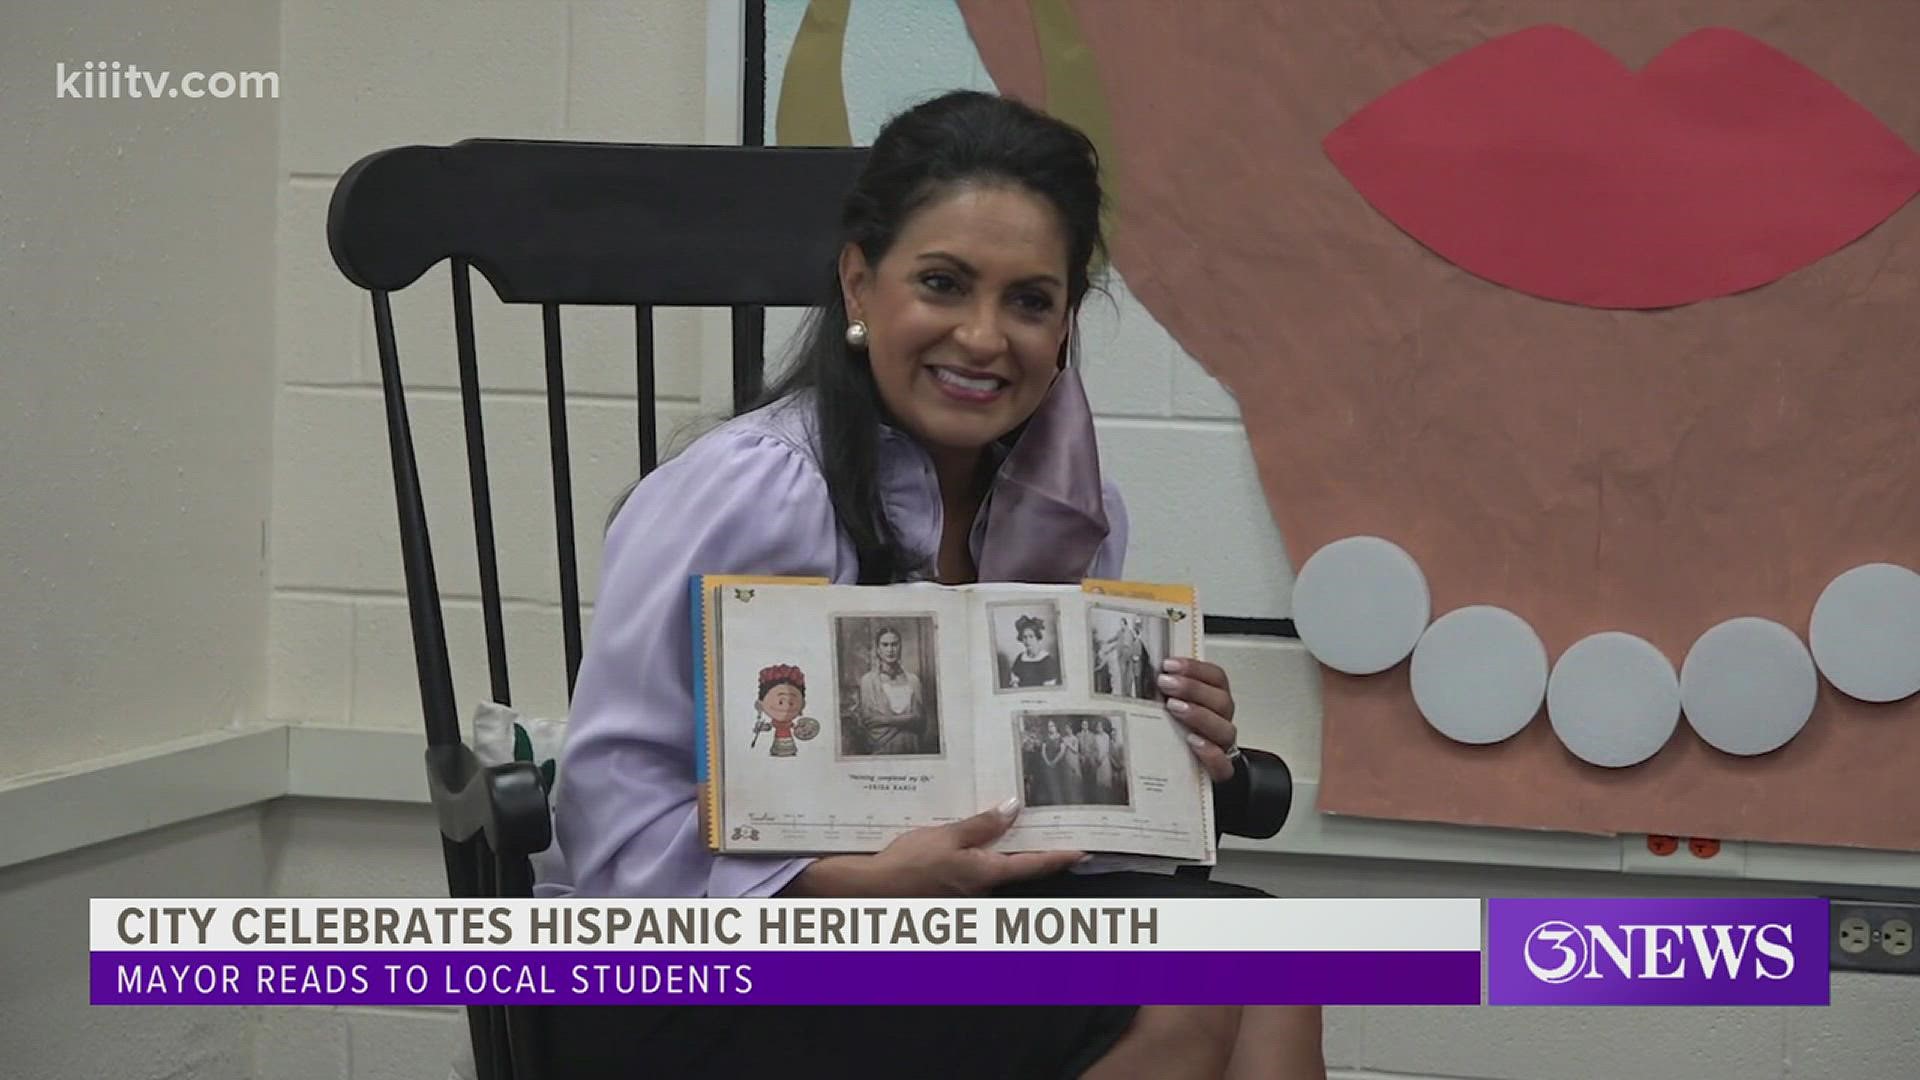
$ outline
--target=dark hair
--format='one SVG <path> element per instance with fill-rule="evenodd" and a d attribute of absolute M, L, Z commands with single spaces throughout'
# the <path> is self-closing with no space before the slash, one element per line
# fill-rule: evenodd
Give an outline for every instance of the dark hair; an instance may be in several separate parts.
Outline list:
<path fill-rule="evenodd" d="M 1044 624 L 1042 620 L 1032 615 L 1022 615 L 1015 620 L 1016 637 L 1023 636 L 1026 632 L 1031 631 L 1038 637 L 1044 637 Z"/>
<path fill-rule="evenodd" d="M 764 699 L 771 690 L 782 685 L 791 687 L 800 693 L 804 699 L 806 691 L 804 673 L 795 666 L 782 664 L 768 667 L 760 672 L 758 698 Z"/>
<path fill-rule="evenodd" d="M 1080 130 L 1011 99 L 974 91 L 957 91 L 931 99 L 891 118 L 881 129 L 842 212 L 842 241 L 857 244 L 871 264 L 883 258 L 912 214 L 960 184 L 997 183 L 1017 186 L 1045 199 L 1057 210 L 1068 240 L 1068 318 L 1072 318 L 1089 287 L 1094 256 L 1105 251 L 1099 228 L 1103 204 L 1096 147 Z M 848 318 L 835 260 L 822 305 L 810 319 L 792 364 L 747 412 L 805 389 L 813 392 L 820 464 L 838 521 L 856 546 L 862 584 L 889 584 L 913 567 L 885 513 L 878 486 L 879 433 L 885 414 L 864 355 L 850 350 L 845 341 Z"/>

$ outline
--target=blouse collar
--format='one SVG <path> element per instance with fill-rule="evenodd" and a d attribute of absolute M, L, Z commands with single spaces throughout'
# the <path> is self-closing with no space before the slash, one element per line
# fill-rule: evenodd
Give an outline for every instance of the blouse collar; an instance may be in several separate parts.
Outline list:
<path fill-rule="evenodd" d="M 1109 532 L 1093 415 L 1076 367 L 1070 365 L 1058 374 L 1041 403 L 1011 446 L 997 444 L 989 451 L 999 457 L 994 478 L 969 535 L 978 580 L 1073 584 L 1083 579 Z M 909 434 L 883 423 L 882 496 L 891 520 L 903 543 L 930 564 L 937 549 L 942 518 L 939 491 L 930 456 Z"/>

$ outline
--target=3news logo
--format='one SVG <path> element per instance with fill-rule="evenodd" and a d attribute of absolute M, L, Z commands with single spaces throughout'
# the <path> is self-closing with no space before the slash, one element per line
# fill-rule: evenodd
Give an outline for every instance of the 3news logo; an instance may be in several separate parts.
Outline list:
<path fill-rule="evenodd" d="M 1731 925 L 1669 924 L 1607 926 L 1595 924 L 1579 928 L 1559 920 L 1542 923 L 1528 935 L 1524 960 L 1533 977 L 1554 985 L 1580 978 L 1686 978 L 1691 977 L 1740 979 L 1745 973 L 1760 979 L 1786 979 L 1796 966 L 1792 948 L 1793 926 L 1781 923 Z"/>
<path fill-rule="evenodd" d="M 1497 1005 L 1826 1005 L 1830 994 L 1827 903 L 1823 900 L 1640 899 L 1618 900 L 1496 900 L 1490 901 L 1488 932 L 1488 1002 Z"/>

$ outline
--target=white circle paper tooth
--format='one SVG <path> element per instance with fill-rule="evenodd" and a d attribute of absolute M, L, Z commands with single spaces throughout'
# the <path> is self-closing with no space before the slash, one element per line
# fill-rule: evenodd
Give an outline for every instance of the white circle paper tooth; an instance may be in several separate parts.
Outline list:
<path fill-rule="evenodd" d="M 1920 691 L 1920 574 L 1899 565 L 1879 563 L 1858 566 L 1837 576 L 1822 593 L 1813 608 L 1808 639 L 1818 669 L 1835 688 L 1856 699 L 1876 703 L 1899 701 Z"/>
<path fill-rule="evenodd" d="M 1432 726 L 1446 737 L 1471 746 L 1502 742 L 1520 732 L 1540 710 L 1548 683 L 1548 658 L 1540 638 L 1527 622 L 1504 608 L 1482 605 L 1459 608 L 1440 617 L 1425 631 L 1412 655 L 1411 688 L 1417 706 Z"/>
<path fill-rule="evenodd" d="M 1730 755 L 1753 756 L 1768 753 L 1786 744 L 1804 727 L 1812 712 L 1818 692 L 1818 679 L 1811 656 L 1798 637 L 1782 624 L 1755 616 L 1728 620 L 1703 633 L 1690 650 L 1680 673 L 1682 708 L 1691 727 L 1710 745 Z"/>
<path fill-rule="evenodd" d="M 1583 638 L 1565 651 L 1554 665 L 1546 693 L 1549 722 L 1560 741 L 1574 756 L 1593 765 L 1616 768 L 1639 764 L 1656 754 L 1667 744 L 1678 725 L 1682 693 L 1673 665 L 1661 651 L 1641 637 L 1622 632 L 1606 631 Z"/>
<path fill-rule="evenodd" d="M 1301 641 L 1317 661 L 1334 670 L 1353 675 L 1367 675 L 1385 671 L 1405 659 L 1417 645 L 1430 617 L 1430 596 L 1423 572 L 1412 556 L 1398 546 L 1379 537 L 1355 536 L 1332 542 L 1311 555 L 1295 577 L 1292 616 Z"/>

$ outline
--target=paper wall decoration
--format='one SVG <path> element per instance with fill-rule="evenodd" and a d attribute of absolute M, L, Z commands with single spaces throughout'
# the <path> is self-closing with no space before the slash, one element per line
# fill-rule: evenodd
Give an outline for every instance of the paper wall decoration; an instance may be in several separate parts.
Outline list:
<path fill-rule="evenodd" d="M 1920 548 L 1920 363 L 1920 211 L 1909 201 L 1854 241 L 1761 287 L 1669 310 L 1625 311 L 1546 301 L 1479 277 L 1436 255 L 1368 203 L 1328 157 L 1321 142 L 1391 89 L 1487 42 L 1547 22 L 1561 24 L 1635 71 L 1701 28 L 1733 27 L 1829 80 L 1909 147 L 1920 137 L 1920 3 L 1850 4 L 1844 19 L 1816 0 L 1687 0 L 1627 7 L 1561 0 L 1378 5 L 1316 0 L 1275 5 L 1110 2 L 1070 4 L 1101 81 L 1119 167 L 1113 255 L 1131 290 L 1189 353 L 1234 390 L 1274 515 L 1296 564 L 1337 539 L 1388 537 L 1421 568 L 1434 612 L 1490 603 L 1524 618 L 1556 663 L 1581 639 L 1611 630 L 1643 638 L 1677 669 L 1702 634 L 1730 618 L 1765 617 L 1804 641 L 1815 600 L 1837 575 L 1866 563 L 1912 564 Z M 1441 736 L 1419 713 L 1403 662 L 1375 676 L 1325 671 L 1321 811 L 1389 818 L 1596 832 L 1635 832 L 1920 850 L 1919 698 L 1868 704 L 1817 680 L 1811 717 L 1786 746 L 1755 758 L 1724 754 L 1684 723 L 1642 764 L 1613 768 L 1582 761 L 1542 722 L 1492 746 L 1465 746 Z M 960 0 L 977 48 L 1001 89 L 1043 101 L 1047 89 L 1030 8 L 1017 0 Z"/>
<path fill-rule="evenodd" d="M 1671 661 L 1644 639 L 1615 630 L 1588 636 L 1573 644 L 1555 663 L 1547 689 L 1547 714 L 1556 736 L 1572 755 L 1589 764 L 1620 769 L 1640 764 L 1661 751 L 1671 739 L 1679 721 L 1681 701 L 1678 678 Z"/>
<path fill-rule="evenodd" d="M 1409 681 L 1416 706 L 1433 728 L 1454 741 L 1470 745 L 1488 745 L 1509 739 L 1534 720 L 1544 701 L 1549 675 L 1548 657 L 1536 633 L 1516 614 L 1491 605 L 1475 605 L 1452 610 L 1433 622 L 1412 654 Z"/>
<path fill-rule="evenodd" d="M 1375 207 L 1441 256 L 1496 283 L 1544 298 L 1608 308 L 1665 308 L 1752 289 L 1812 264 L 1869 231 L 1920 191 L 1920 157 L 1859 103 L 1791 57 L 1735 29 L 1709 28 L 1686 34 L 1636 73 L 1593 41 L 1565 27 L 1540 26 L 1498 37 L 1427 69 L 1366 105 L 1324 139 L 1328 157 Z"/>

